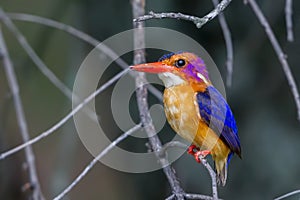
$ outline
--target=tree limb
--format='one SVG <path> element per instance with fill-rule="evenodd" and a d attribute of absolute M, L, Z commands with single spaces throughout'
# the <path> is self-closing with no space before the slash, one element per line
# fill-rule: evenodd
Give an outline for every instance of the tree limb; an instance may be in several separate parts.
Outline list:
<path fill-rule="evenodd" d="M 227 71 L 226 83 L 227 87 L 230 87 L 232 83 L 233 64 L 233 44 L 230 31 L 225 18 L 225 15 L 221 12 L 220 14 L 219 12 L 218 18 L 221 28 L 223 32 L 225 42 L 227 53 L 227 59 L 226 63 Z M 217 4 L 218 6 L 219 0 L 212 0 L 213 3 L 216 8 Z"/>
<path fill-rule="evenodd" d="M 162 147 L 161 142 L 156 134 L 156 132 L 148 109 L 147 96 L 147 91 L 144 85 L 147 83 L 144 73 L 135 72 L 136 74 L 136 84 L 137 88 L 136 93 L 140 118 L 144 128 L 149 137 L 149 141 L 151 148 L 155 153 L 161 165 L 171 187 L 173 193 L 177 198 L 179 200 L 184 200 L 183 192 L 184 192 L 180 185 L 178 180 L 174 173 L 174 171 L 169 164 L 166 158 L 159 155 L 159 152 Z M 145 62 L 145 54 L 144 47 L 145 49 L 144 28 L 144 24 L 141 22 L 135 22 L 133 25 L 135 29 L 134 32 L 134 49 L 139 49 L 134 51 L 134 64 L 137 64 Z M 132 5 L 133 17 L 135 18 L 140 16 L 144 14 L 145 0 L 131 0 Z"/>
<path fill-rule="evenodd" d="M 290 192 L 286 194 L 276 198 L 273 200 L 280 200 L 291 196 L 296 194 L 300 193 L 300 190 L 297 190 Z"/>
<path fill-rule="evenodd" d="M 293 42 L 294 40 L 293 28 L 292 15 L 292 8 L 293 0 L 286 0 L 285 8 L 286 22 L 287 35 L 287 39 L 289 42 Z"/>
<path fill-rule="evenodd" d="M 1 29 L 0 30 L 0 51 L 1 57 L 8 82 L 8 84 L 11 90 L 12 96 L 17 118 L 18 124 L 23 141 L 25 143 L 29 141 L 29 134 L 27 124 L 23 107 L 21 99 L 19 92 L 19 88 L 18 83 L 14 69 L 3 37 Z M 25 149 L 25 154 L 26 162 L 29 172 L 30 185 L 33 189 L 32 198 L 35 200 L 42 200 L 44 199 L 39 181 L 35 164 L 35 157 L 31 146 L 29 144 Z M 1 9 L 0 14 L 1 16 Z"/>

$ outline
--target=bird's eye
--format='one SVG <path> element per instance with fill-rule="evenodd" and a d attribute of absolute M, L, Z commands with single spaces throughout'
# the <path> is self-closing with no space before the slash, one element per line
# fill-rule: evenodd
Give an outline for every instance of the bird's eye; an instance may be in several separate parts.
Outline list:
<path fill-rule="evenodd" d="M 176 61 L 175 64 L 176 67 L 180 68 L 184 66 L 185 66 L 186 63 L 184 59 L 180 59 Z"/>

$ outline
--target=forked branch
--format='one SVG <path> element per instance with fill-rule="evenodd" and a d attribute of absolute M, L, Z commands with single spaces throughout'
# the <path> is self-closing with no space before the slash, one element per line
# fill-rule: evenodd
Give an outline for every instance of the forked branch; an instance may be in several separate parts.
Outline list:
<path fill-rule="evenodd" d="M 299 94 L 296 83 L 287 60 L 286 56 L 280 46 L 277 39 L 274 34 L 268 22 L 255 0 L 247 0 L 262 26 L 263 26 L 268 37 L 273 47 L 282 66 L 284 72 L 288 81 L 292 93 L 295 101 L 298 114 L 298 119 L 300 122 L 300 99 Z"/>
<path fill-rule="evenodd" d="M 156 13 L 151 11 L 148 15 L 145 15 L 137 17 L 132 21 L 136 22 L 139 22 L 151 19 L 160 19 L 167 18 L 180 19 L 189 21 L 193 22 L 196 26 L 198 28 L 200 28 L 208 22 L 213 19 L 227 7 L 231 1 L 232 0 L 222 0 L 213 10 L 203 17 L 198 17 L 190 15 L 188 15 L 180 13 L 169 12 L 167 13 Z"/>

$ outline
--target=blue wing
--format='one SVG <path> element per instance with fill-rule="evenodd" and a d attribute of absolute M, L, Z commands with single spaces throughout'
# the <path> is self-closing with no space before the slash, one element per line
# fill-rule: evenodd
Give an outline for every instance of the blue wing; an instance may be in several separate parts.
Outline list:
<path fill-rule="evenodd" d="M 210 128 L 215 131 L 216 134 L 220 135 L 220 137 L 228 146 L 231 150 L 233 152 L 240 156 L 241 156 L 241 152 L 240 141 L 237 132 L 237 128 L 235 120 L 232 112 L 229 106 L 223 97 L 218 91 L 217 89 L 212 86 L 208 86 L 205 92 L 197 92 L 197 98 L 198 104 L 201 117 Z"/>

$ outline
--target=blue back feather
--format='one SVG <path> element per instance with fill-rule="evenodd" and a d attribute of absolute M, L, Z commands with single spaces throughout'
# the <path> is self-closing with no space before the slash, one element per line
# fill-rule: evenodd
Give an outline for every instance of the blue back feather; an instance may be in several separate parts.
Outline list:
<path fill-rule="evenodd" d="M 197 92 L 197 99 L 199 107 L 200 114 L 202 119 L 212 130 L 214 130 L 216 134 L 219 134 L 221 139 L 228 145 L 232 152 L 237 153 L 240 157 L 241 153 L 240 141 L 238 136 L 236 123 L 232 112 L 229 106 L 221 94 L 217 90 L 217 89 L 212 86 L 208 86 L 205 92 Z M 230 159 L 232 155 L 228 155 L 228 164 Z"/>

